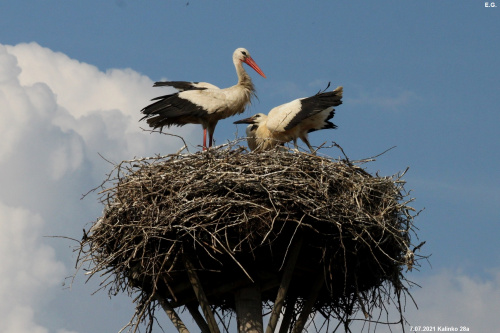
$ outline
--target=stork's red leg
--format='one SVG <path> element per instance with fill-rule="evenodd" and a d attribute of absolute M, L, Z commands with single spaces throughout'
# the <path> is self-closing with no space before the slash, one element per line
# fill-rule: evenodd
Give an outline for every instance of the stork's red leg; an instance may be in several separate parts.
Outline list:
<path fill-rule="evenodd" d="M 206 144 L 207 130 L 205 127 L 203 130 L 203 150 L 207 150 Z"/>
<path fill-rule="evenodd" d="M 213 139 L 213 133 L 211 130 L 209 133 L 209 147 L 213 146 L 212 145 Z"/>

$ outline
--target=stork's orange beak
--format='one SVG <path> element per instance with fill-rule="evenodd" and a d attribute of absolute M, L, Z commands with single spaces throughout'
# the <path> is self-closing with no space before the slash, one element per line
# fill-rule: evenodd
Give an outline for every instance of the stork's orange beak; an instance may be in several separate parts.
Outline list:
<path fill-rule="evenodd" d="M 257 72 L 259 74 L 263 77 L 266 78 L 265 74 L 263 72 L 251 57 L 247 57 L 244 61 L 244 62 Z"/>

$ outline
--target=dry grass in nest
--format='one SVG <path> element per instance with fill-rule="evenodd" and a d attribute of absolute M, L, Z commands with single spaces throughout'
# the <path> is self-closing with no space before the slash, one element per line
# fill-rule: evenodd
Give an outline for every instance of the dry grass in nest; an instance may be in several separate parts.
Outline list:
<path fill-rule="evenodd" d="M 244 153 L 244 148 L 231 145 L 192 154 L 176 154 L 126 161 L 114 166 L 113 171 L 101 186 L 100 199 L 105 207 L 103 215 L 86 233 L 80 245 L 79 267 L 85 266 L 90 276 L 104 277 L 101 287 L 113 295 L 119 292 L 135 294 L 136 312 L 129 325 L 145 320 L 151 330 L 159 296 L 174 308 L 196 304 L 196 299 L 186 273 L 186 262 L 192 263 L 199 277 L 213 310 L 223 314 L 233 313 L 235 290 L 252 282 L 260 283 L 264 305 L 273 306 L 288 253 L 298 244 L 302 244 L 285 303 L 294 304 L 298 311 L 310 293 L 311 284 L 315 279 L 323 284 L 313 309 L 330 321 L 333 317 L 347 325 L 350 317 L 360 310 L 368 320 L 373 320 L 374 310 L 386 311 L 386 302 L 394 302 L 402 317 L 401 297 L 409 295 L 404 272 L 419 263 L 414 253 L 422 244 L 415 246 L 410 238 L 415 235 L 413 220 L 417 214 L 408 205 L 412 200 L 404 189 L 403 173 L 389 177 L 372 176 L 359 166 L 368 160 L 353 162 L 305 154 L 275 150 L 259 153 Z M 224 318 L 219 316 L 220 324 L 224 324 Z"/>

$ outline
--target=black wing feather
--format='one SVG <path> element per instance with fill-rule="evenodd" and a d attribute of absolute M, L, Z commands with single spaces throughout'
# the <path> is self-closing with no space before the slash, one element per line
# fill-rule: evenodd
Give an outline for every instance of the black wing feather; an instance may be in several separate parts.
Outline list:
<path fill-rule="evenodd" d="M 308 131 L 308 133 L 323 129 L 336 129 L 337 127 L 338 126 L 331 122 L 329 120 L 333 118 L 335 114 L 335 109 L 332 109 L 329 114 L 325 121 L 324 125 L 320 128 L 313 128 Z"/>
<path fill-rule="evenodd" d="M 207 114 L 202 107 L 193 103 L 186 99 L 180 98 L 178 93 L 174 94 L 162 96 L 155 98 L 156 102 L 153 103 L 140 110 L 145 116 L 139 120 L 143 121 L 145 118 L 150 126 L 154 128 L 161 128 L 165 126 L 169 127 L 173 125 L 182 126 L 191 123 L 202 123 L 206 114 Z"/>
<path fill-rule="evenodd" d="M 153 86 L 153 87 L 168 86 L 172 87 L 180 91 L 195 90 L 204 90 L 208 88 L 204 87 L 198 87 L 194 85 L 200 83 L 198 82 L 178 81 L 161 81 L 159 82 L 155 82 Z"/>
<path fill-rule="evenodd" d="M 285 130 L 288 130 L 296 126 L 300 123 L 305 119 L 310 117 L 330 107 L 334 107 L 342 104 L 343 87 L 337 87 L 334 91 L 328 92 L 320 92 L 313 96 L 305 98 L 301 100 L 301 111 L 297 113 L 290 123 L 286 125 Z M 334 110 L 332 110 L 329 115 L 328 120 L 334 117 Z M 332 122 L 327 122 L 327 126 L 335 126 Z M 326 128 L 336 128 L 334 127 L 323 127 Z"/>

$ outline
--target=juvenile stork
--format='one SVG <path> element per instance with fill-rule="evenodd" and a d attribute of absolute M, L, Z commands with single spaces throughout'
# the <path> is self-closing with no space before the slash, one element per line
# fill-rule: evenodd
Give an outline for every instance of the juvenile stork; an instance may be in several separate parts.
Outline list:
<path fill-rule="evenodd" d="M 169 127 L 173 125 L 180 126 L 188 124 L 201 124 L 203 128 L 203 150 L 207 148 L 206 139 L 208 131 L 209 141 L 208 146 L 211 147 L 213 140 L 213 134 L 218 121 L 231 116 L 242 113 L 251 101 L 251 97 L 255 94 L 255 89 L 250 77 L 241 63 L 245 63 L 265 78 L 266 76 L 252 58 L 247 50 L 243 48 L 237 48 L 233 54 L 233 61 L 238 78 L 238 83 L 232 87 L 221 89 L 214 85 L 204 82 L 188 82 L 180 81 L 156 82 L 153 86 L 170 86 L 177 89 L 176 93 L 162 96 L 152 99 L 156 101 L 141 110 L 144 116 L 141 120 L 146 119 L 149 126 L 162 129 L 164 126 Z"/>
<path fill-rule="evenodd" d="M 257 124 L 252 123 L 247 126 L 246 131 L 246 137 L 248 146 L 252 152 L 253 151 L 256 150 L 258 146 L 257 144 L 256 137 L 256 131 L 258 127 L 258 124 Z M 234 123 L 242 123 L 241 120 L 236 122 Z"/>
<path fill-rule="evenodd" d="M 322 92 L 310 97 L 298 99 L 276 107 L 271 110 L 268 115 L 260 113 L 248 118 L 239 120 L 233 123 L 238 124 L 244 123 L 249 124 L 246 130 L 248 146 L 251 150 L 259 151 L 268 150 L 293 140 L 295 149 L 298 150 L 297 139 L 299 138 L 308 146 L 312 154 L 314 151 L 308 140 L 308 133 L 322 129 L 335 129 L 337 126 L 328 120 L 334 117 L 334 107 L 342 104 L 343 87 L 338 87 L 330 92 Z"/>

